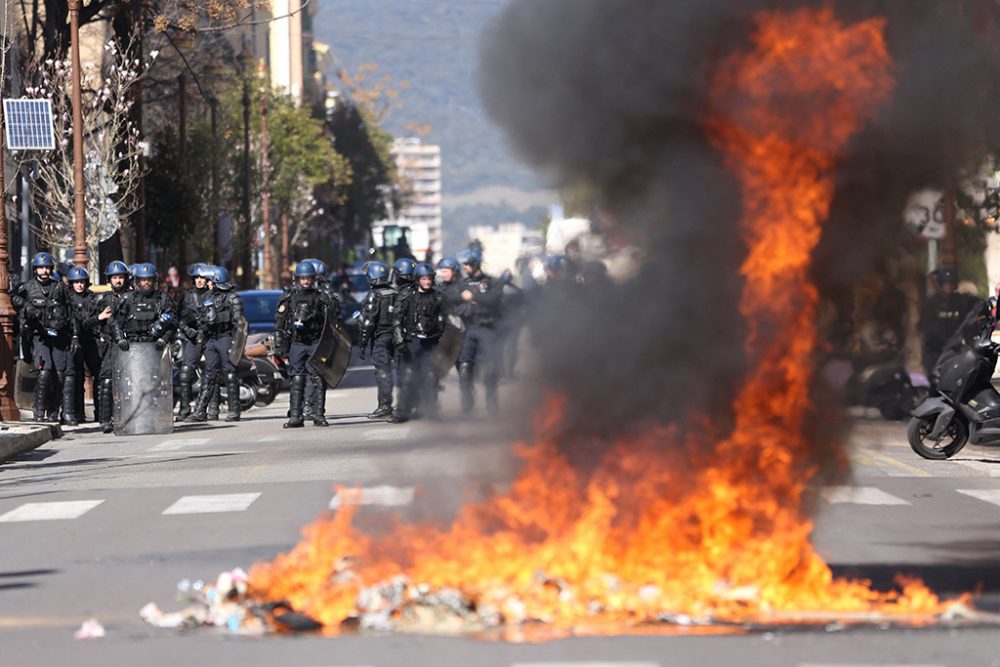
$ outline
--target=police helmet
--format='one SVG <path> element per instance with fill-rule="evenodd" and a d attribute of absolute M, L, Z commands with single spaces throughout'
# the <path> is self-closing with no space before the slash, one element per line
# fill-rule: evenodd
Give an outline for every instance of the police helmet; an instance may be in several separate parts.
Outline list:
<path fill-rule="evenodd" d="M 371 262 L 367 264 L 366 272 L 366 276 L 371 286 L 384 284 L 388 281 L 389 271 L 388 267 L 383 262 Z"/>
<path fill-rule="evenodd" d="M 68 276 L 70 271 L 75 265 L 69 262 L 61 262 L 58 267 L 58 273 L 62 276 Z"/>
<path fill-rule="evenodd" d="M 47 252 L 38 252 L 32 257 L 31 264 L 32 268 L 42 267 L 55 268 L 55 262 L 53 256 Z"/>
<path fill-rule="evenodd" d="M 310 263 L 315 267 L 317 277 L 326 277 L 327 272 L 327 268 L 326 263 L 321 260 L 313 258 L 314 259 L 302 260 Z"/>
<path fill-rule="evenodd" d="M 440 260 L 437 264 L 437 269 L 449 269 L 453 271 L 458 272 L 461 270 L 461 266 L 455 258 L 447 257 Z"/>
<path fill-rule="evenodd" d="M 510 285 L 513 281 L 513 273 L 509 268 L 504 270 L 501 274 L 499 278 L 501 284 L 506 285 Z"/>
<path fill-rule="evenodd" d="M 421 263 L 416 265 L 414 272 L 414 275 L 418 278 L 424 277 L 428 277 L 435 278 L 435 269 L 431 264 L 427 263 Z"/>
<path fill-rule="evenodd" d="M 412 281 L 414 277 L 414 272 L 416 267 L 416 263 L 414 260 L 407 258 L 401 258 L 395 262 L 393 269 L 397 278 L 406 281 Z"/>
<path fill-rule="evenodd" d="M 200 277 L 206 277 L 204 273 L 208 265 L 204 263 L 200 262 L 190 265 L 188 268 L 188 275 L 193 278 Z"/>
<path fill-rule="evenodd" d="M 311 261 L 304 260 L 297 263 L 295 270 L 295 278 L 310 277 L 317 277 L 317 270 L 315 266 Z"/>
<path fill-rule="evenodd" d="M 935 271 L 936 277 L 940 285 L 946 285 L 957 286 L 958 282 L 958 274 L 953 268 L 940 268 Z"/>
<path fill-rule="evenodd" d="M 206 277 L 218 286 L 225 288 L 229 285 L 229 277 L 228 270 L 222 266 L 213 266 L 209 267 L 211 275 Z"/>
<path fill-rule="evenodd" d="M 146 261 L 145 263 L 136 264 L 134 270 L 133 274 L 136 279 L 145 279 L 150 278 L 155 279 L 157 276 L 155 265 Z"/>
<path fill-rule="evenodd" d="M 85 268 L 75 266 L 67 272 L 67 277 L 68 281 L 73 282 L 80 281 L 89 282 L 89 273 Z"/>
<path fill-rule="evenodd" d="M 118 260 L 114 260 L 108 264 L 105 270 L 105 276 L 122 275 L 129 275 L 130 272 L 128 266 L 124 264 L 124 262 Z"/>
<path fill-rule="evenodd" d="M 478 269 L 482 263 L 482 252 L 476 249 L 468 249 L 459 253 L 457 259 L 462 265 L 468 265 L 473 267 L 473 269 Z"/>
<path fill-rule="evenodd" d="M 130 277 L 135 278 L 136 276 L 136 271 L 140 265 L 139 263 L 128 264 L 128 273 Z"/>

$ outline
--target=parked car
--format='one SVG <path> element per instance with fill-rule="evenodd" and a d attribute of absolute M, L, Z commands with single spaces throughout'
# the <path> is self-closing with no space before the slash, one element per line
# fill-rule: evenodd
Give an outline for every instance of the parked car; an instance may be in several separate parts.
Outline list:
<path fill-rule="evenodd" d="M 280 299 L 283 293 L 281 290 L 248 290 L 237 292 L 243 301 L 245 315 L 248 322 L 249 333 L 253 333 L 274 334 L 275 317 Z"/>

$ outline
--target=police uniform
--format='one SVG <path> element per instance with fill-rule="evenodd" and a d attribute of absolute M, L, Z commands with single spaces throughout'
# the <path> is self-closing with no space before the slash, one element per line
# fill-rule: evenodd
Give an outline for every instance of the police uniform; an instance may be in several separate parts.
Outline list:
<path fill-rule="evenodd" d="M 207 422 L 209 405 L 224 378 L 226 386 L 228 414 L 225 421 L 236 421 L 240 420 L 239 383 L 235 366 L 230 359 L 229 353 L 234 343 L 234 332 L 244 318 L 242 299 L 231 290 L 216 284 L 215 289 L 205 294 L 200 314 L 201 329 L 197 337 L 204 340 L 205 363 L 201 390 L 195 410 L 187 421 Z"/>
<path fill-rule="evenodd" d="M 95 313 L 98 303 L 97 295 L 86 288 L 83 293 L 78 293 L 70 287 L 69 294 L 71 309 L 77 322 L 78 338 L 73 362 L 74 366 L 74 380 L 73 384 L 75 415 L 79 422 L 84 422 L 84 389 L 85 369 L 89 371 L 94 383 L 93 397 L 96 421 L 100 421 L 100 405 L 98 387 L 102 364 L 102 353 Z"/>
<path fill-rule="evenodd" d="M 101 355 L 101 361 L 96 390 L 102 430 L 108 434 L 112 429 L 113 395 L 113 379 L 112 346 L 114 342 L 114 337 L 112 331 L 112 322 L 119 305 L 129 291 L 127 282 L 118 290 L 113 289 L 102 294 L 97 298 L 96 305 L 87 322 L 86 326 L 92 329 L 96 334 Z M 99 315 L 110 307 L 112 316 L 104 320 L 99 320 Z"/>
<path fill-rule="evenodd" d="M 174 302 L 167 294 L 155 289 L 145 293 L 137 289 L 126 293 L 118 304 L 112 316 L 111 332 L 115 342 L 122 350 L 127 350 L 131 342 L 153 342 L 161 349 L 165 348 L 173 338 L 176 332 L 176 323 Z"/>
<path fill-rule="evenodd" d="M 460 294 L 469 291 L 473 295 L 471 300 L 462 300 L 458 312 L 466 326 L 466 333 L 458 360 L 458 370 L 463 412 L 468 412 L 473 408 L 475 400 L 474 390 L 475 372 L 479 367 L 486 390 L 487 409 L 494 414 L 498 408 L 497 391 L 499 382 L 497 325 L 499 321 L 502 294 L 500 283 L 480 270 L 461 281 Z"/>
<path fill-rule="evenodd" d="M 400 388 L 398 404 L 393 421 L 405 421 L 409 419 L 414 408 L 422 401 L 431 417 L 436 416 L 437 410 L 436 373 L 432 362 L 435 349 L 445 328 L 446 301 L 443 294 L 432 287 L 426 291 L 411 288 L 399 296 L 394 331 L 394 343 L 400 347 L 399 364 Z"/>
<path fill-rule="evenodd" d="M 370 346 L 372 362 L 375 368 L 375 375 L 377 387 L 378 407 L 369 417 L 374 418 L 389 417 L 392 413 L 393 389 L 392 365 L 396 350 L 394 339 L 394 327 L 396 319 L 396 310 L 397 292 L 391 285 L 383 284 L 372 288 L 362 304 L 360 330 L 362 352 Z"/>
<path fill-rule="evenodd" d="M 22 336 L 29 335 L 32 345 L 32 365 L 38 372 L 33 398 L 33 411 L 35 420 L 58 421 L 59 399 L 61 395 L 64 420 L 74 417 L 75 403 L 72 388 L 72 376 L 75 372 L 71 347 L 76 334 L 77 324 L 73 317 L 66 285 L 56 280 L 33 277 L 20 285 L 12 300 L 22 315 Z M 71 391 L 64 391 L 67 381 Z"/>
<path fill-rule="evenodd" d="M 335 307 L 326 293 L 314 287 L 306 288 L 296 285 L 285 293 L 279 303 L 276 316 L 275 345 L 279 352 L 287 355 L 291 385 L 289 419 L 285 426 L 289 428 L 303 426 L 303 408 L 307 379 L 318 382 L 318 375 L 308 363 L 322 335 L 328 311 Z M 315 406 L 312 415 L 315 425 L 326 425 L 325 417 Z"/>
<path fill-rule="evenodd" d="M 317 420 L 325 420 L 326 408 L 326 393 L 328 386 L 323 377 L 312 372 L 307 377 L 306 397 L 304 404 L 304 414 Z M 331 305 L 328 311 L 328 317 L 333 317 L 338 322 L 342 320 L 342 314 L 341 310 L 342 298 L 325 276 L 321 274 L 316 278 L 316 288 L 326 296 Z"/>
<path fill-rule="evenodd" d="M 205 341 L 201 329 L 202 303 L 209 292 L 207 285 L 203 288 L 191 287 L 184 291 L 178 305 L 178 330 L 181 335 L 183 347 L 181 364 L 178 375 L 179 388 L 179 408 L 177 418 L 184 419 L 191 414 L 192 389 L 197 367 L 201 364 Z"/>

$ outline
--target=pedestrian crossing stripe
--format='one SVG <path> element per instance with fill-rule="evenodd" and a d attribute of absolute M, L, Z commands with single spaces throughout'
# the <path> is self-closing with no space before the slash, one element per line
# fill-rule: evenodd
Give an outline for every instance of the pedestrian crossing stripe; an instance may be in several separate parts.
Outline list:
<path fill-rule="evenodd" d="M 910 503 L 874 487 L 831 486 L 821 489 L 820 494 L 826 501 L 832 504 L 890 505 L 910 505 Z"/>
<path fill-rule="evenodd" d="M 958 493 L 972 497 L 982 501 L 996 505 L 1000 505 L 1000 489 L 965 489 L 967 490 L 958 489 Z"/>
<path fill-rule="evenodd" d="M 149 451 L 175 451 L 191 447 L 207 444 L 210 442 L 210 438 L 177 438 L 166 440 L 152 447 Z"/>
<path fill-rule="evenodd" d="M 379 486 L 348 490 L 335 494 L 329 504 L 329 509 L 336 510 L 346 504 L 355 505 L 371 505 L 395 507 L 405 506 L 411 504 L 415 496 L 415 487 L 408 487 Z"/>
<path fill-rule="evenodd" d="M 227 494 L 192 496 L 184 496 L 161 513 L 165 515 L 233 512 L 239 512 L 247 510 L 252 503 L 262 494 L 258 493 L 249 493 L 247 494 Z"/>
<path fill-rule="evenodd" d="M 65 520 L 78 518 L 101 504 L 105 500 L 86 500 L 82 501 L 69 501 L 34 503 L 24 504 L 0 516 L 0 522 L 44 521 L 49 520 Z"/>

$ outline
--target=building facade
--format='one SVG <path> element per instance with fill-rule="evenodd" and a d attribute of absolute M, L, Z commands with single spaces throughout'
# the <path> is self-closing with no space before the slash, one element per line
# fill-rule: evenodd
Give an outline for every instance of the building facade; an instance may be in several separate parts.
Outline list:
<path fill-rule="evenodd" d="M 401 138 L 394 141 L 392 152 L 403 189 L 403 205 L 394 219 L 381 221 L 373 225 L 373 240 L 376 246 L 389 250 L 409 248 L 410 253 L 419 261 L 440 259 L 442 249 L 442 216 L 441 149 L 439 145 L 425 144 L 418 138 Z"/>

